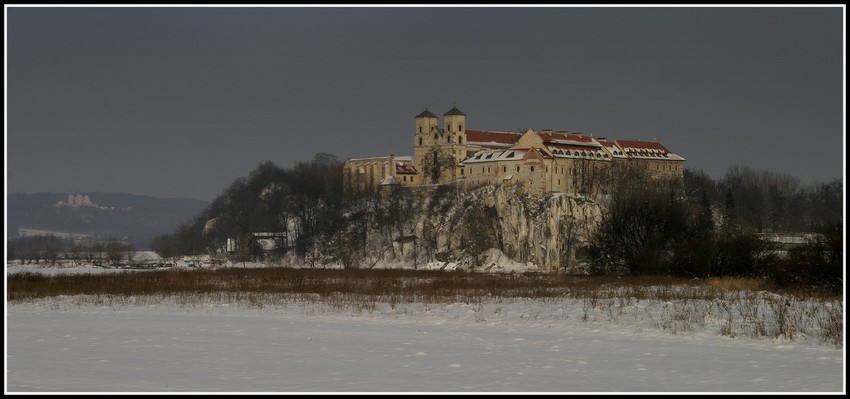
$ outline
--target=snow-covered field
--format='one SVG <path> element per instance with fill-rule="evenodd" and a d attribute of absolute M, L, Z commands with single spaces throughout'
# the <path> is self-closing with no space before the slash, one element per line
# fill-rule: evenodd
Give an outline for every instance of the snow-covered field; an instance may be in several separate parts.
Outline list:
<path fill-rule="evenodd" d="M 672 331 L 658 327 L 664 307 L 637 303 L 618 316 L 603 309 L 590 309 L 586 321 L 587 303 L 576 299 L 496 299 L 466 303 L 377 303 L 372 306 L 307 301 L 302 299 L 273 301 L 262 307 L 224 297 L 203 297 L 191 304 L 171 297 L 138 297 L 123 298 L 75 296 L 6 305 L 6 393 L 49 392 L 210 392 L 536 392 L 741 392 L 844 393 L 845 351 L 813 337 L 792 340 L 721 336 L 717 319 Z M 6 272 L 22 271 L 20 265 Z"/>

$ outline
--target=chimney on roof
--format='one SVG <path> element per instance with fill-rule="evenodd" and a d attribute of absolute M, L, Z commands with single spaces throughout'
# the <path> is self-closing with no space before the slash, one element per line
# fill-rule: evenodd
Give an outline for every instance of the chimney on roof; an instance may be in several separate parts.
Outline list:
<path fill-rule="evenodd" d="M 603 137 L 601 137 L 597 139 L 599 142 L 607 142 L 607 138 Z"/>

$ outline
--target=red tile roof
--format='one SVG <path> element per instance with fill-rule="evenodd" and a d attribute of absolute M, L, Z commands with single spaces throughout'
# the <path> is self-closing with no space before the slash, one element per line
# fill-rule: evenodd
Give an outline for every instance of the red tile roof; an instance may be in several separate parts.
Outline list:
<path fill-rule="evenodd" d="M 483 143 L 492 142 L 506 144 L 516 144 L 521 136 L 520 134 L 508 132 L 496 132 L 484 131 L 466 130 L 467 142 L 485 142 Z"/>
<path fill-rule="evenodd" d="M 544 142 L 561 141 L 574 141 L 588 143 L 595 141 L 592 137 L 579 135 L 559 133 L 538 133 L 541 138 Z"/>

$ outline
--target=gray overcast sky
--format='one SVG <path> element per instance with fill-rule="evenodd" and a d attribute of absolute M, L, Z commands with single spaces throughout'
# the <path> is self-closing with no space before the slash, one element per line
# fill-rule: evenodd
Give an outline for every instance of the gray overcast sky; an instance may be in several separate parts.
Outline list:
<path fill-rule="evenodd" d="M 579 131 L 613 139 L 657 140 L 687 160 L 686 165 L 720 179 L 732 164 L 789 174 L 806 183 L 844 177 L 844 6 L 832 7 L 536 8 L 176 8 L 6 7 L 7 85 L 6 155 L 7 193 L 112 191 L 166 197 L 185 197 L 211 201 L 236 179 L 266 160 L 286 168 L 326 151 L 340 158 L 412 154 L 414 117 L 426 107 L 439 116 L 455 105 L 467 114 L 468 129 L 509 131 L 528 128 Z"/>

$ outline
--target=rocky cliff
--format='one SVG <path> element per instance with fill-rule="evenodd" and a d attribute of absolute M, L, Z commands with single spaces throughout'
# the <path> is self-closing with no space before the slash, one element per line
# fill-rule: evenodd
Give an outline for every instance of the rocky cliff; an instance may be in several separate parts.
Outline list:
<path fill-rule="evenodd" d="M 456 266 L 465 269 L 500 269 L 507 263 L 522 263 L 542 271 L 566 270 L 572 272 L 580 271 L 584 264 L 587 243 L 601 217 L 601 206 L 595 201 L 583 197 L 560 194 L 550 194 L 540 197 L 529 196 L 518 188 L 486 186 L 471 190 L 462 190 L 446 186 L 428 189 L 412 190 L 401 189 L 375 198 L 365 199 L 347 215 L 349 228 L 335 238 L 338 250 L 359 253 L 358 259 L 350 260 L 367 265 L 382 263 L 396 263 L 413 264 L 416 268 Z"/>

